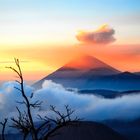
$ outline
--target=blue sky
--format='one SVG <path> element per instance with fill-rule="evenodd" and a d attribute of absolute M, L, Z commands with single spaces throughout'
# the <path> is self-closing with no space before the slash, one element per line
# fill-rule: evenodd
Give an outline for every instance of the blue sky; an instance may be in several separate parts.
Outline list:
<path fill-rule="evenodd" d="M 13 44 L 22 44 L 23 42 L 26 44 L 32 44 L 32 42 L 38 43 L 46 41 L 46 43 L 53 44 L 53 40 L 55 39 L 57 43 L 64 43 L 62 42 L 74 43 L 76 42 L 75 35 L 78 30 L 87 30 L 85 29 L 95 30 L 99 26 L 103 24 L 107 24 L 114 28 L 116 32 L 117 42 L 115 42 L 120 44 L 124 43 L 129 39 L 128 43 L 135 44 L 139 44 L 140 28 L 140 0 L 0 0 L 0 31 L 1 29 L 0 35 L 1 39 L 0 44 L 6 45 L 6 43 Z"/>

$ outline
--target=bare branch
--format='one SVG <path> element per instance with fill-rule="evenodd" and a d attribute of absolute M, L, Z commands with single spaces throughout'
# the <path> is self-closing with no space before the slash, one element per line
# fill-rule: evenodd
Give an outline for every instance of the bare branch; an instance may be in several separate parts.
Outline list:
<path fill-rule="evenodd" d="M 5 130 L 8 119 L 6 118 L 5 117 L 4 122 L 0 122 L 0 123 L 2 126 L 2 140 L 5 140 Z"/>
<path fill-rule="evenodd" d="M 7 67 L 16 73 L 19 79 L 15 82 L 19 84 L 19 87 L 13 87 L 18 90 L 22 96 L 23 101 L 15 101 L 21 105 L 25 105 L 25 111 L 21 111 L 18 107 L 16 107 L 18 114 L 18 116 L 16 117 L 11 118 L 11 119 L 13 123 L 11 127 L 15 128 L 20 131 L 23 135 L 25 140 L 26 138 L 29 134 L 32 136 L 32 140 L 39 140 L 38 136 L 39 137 L 40 135 L 42 140 L 45 136 L 45 139 L 47 140 L 47 138 L 51 137 L 57 134 L 56 131 L 60 128 L 67 125 L 71 124 L 74 122 L 80 121 L 81 120 L 77 117 L 73 118 L 72 116 L 75 111 L 76 110 L 72 110 L 68 105 L 65 105 L 65 111 L 64 113 L 56 109 L 56 107 L 52 105 L 50 105 L 50 111 L 55 114 L 53 115 L 55 116 L 51 117 L 47 115 L 44 117 L 40 116 L 42 115 L 37 115 L 40 121 L 38 125 L 35 125 L 35 123 L 33 119 L 32 109 L 36 109 L 41 107 L 42 101 L 37 100 L 33 102 L 29 99 L 33 98 L 34 92 L 33 92 L 29 98 L 27 94 L 26 93 L 24 87 L 24 81 L 20 65 L 18 59 L 15 59 L 16 68 L 11 67 Z"/>
<path fill-rule="evenodd" d="M 19 88 L 17 87 L 16 87 L 14 87 L 15 89 L 21 92 L 23 91 Z"/>
<path fill-rule="evenodd" d="M 19 108 L 17 106 L 16 108 L 18 112 L 18 118 L 14 118 L 14 117 L 10 119 L 13 121 L 13 125 L 9 126 L 17 129 L 20 131 L 20 132 L 24 134 L 24 140 L 30 132 L 31 130 L 31 125 L 27 114 L 26 113 L 25 111 L 23 115 L 23 112 L 22 114 Z"/>
<path fill-rule="evenodd" d="M 21 104 L 25 104 L 26 106 L 26 102 L 24 101 L 16 101 L 16 103 Z"/>
<path fill-rule="evenodd" d="M 17 82 L 19 84 L 21 84 L 20 81 L 16 80 L 14 81 Z"/>
<path fill-rule="evenodd" d="M 10 69 L 16 73 L 19 77 L 21 77 L 20 73 L 14 68 L 12 67 L 5 67 L 9 69 Z"/>
<path fill-rule="evenodd" d="M 20 84 L 20 88 L 14 87 L 18 90 L 19 90 L 22 96 L 25 103 L 24 103 L 26 106 L 26 116 L 21 116 L 23 115 L 18 108 L 17 108 L 19 116 L 18 115 L 18 120 L 17 120 L 14 118 L 12 118 L 13 122 L 14 122 L 13 126 L 18 129 L 22 131 L 25 135 L 25 133 L 28 129 L 30 126 L 30 132 L 32 136 L 32 139 L 34 140 L 38 140 L 35 126 L 34 124 L 32 115 L 31 110 L 31 106 L 35 107 L 34 108 L 40 105 L 38 104 L 40 103 L 36 103 L 32 105 L 31 105 L 27 95 L 26 94 L 24 90 L 24 81 L 21 69 L 19 62 L 19 60 L 15 58 L 14 61 L 15 59 L 15 63 L 17 68 L 10 67 L 6 67 L 8 68 L 15 72 L 20 80 L 21 81 L 15 81 L 18 82 Z"/>
<path fill-rule="evenodd" d="M 34 93 L 31 93 L 30 99 L 31 98 L 33 98 Z"/>
<path fill-rule="evenodd" d="M 34 108 L 39 108 L 43 102 L 44 101 L 40 101 L 38 100 L 33 103 L 30 103 L 30 106 Z"/>
<path fill-rule="evenodd" d="M 45 131 L 47 132 L 43 133 L 45 134 L 45 139 L 49 139 L 47 138 L 57 135 L 59 135 L 55 132 L 62 127 L 63 127 L 67 125 L 71 125 L 75 122 L 77 122 L 81 120 L 82 119 L 80 119 L 77 117 L 76 116 L 73 120 L 72 115 L 74 113 L 74 109 L 73 111 L 68 105 L 65 105 L 65 111 L 66 109 L 65 113 L 62 113 L 56 109 L 56 107 L 51 105 L 50 108 L 51 111 L 56 114 L 56 117 L 51 117 L 51 118 L 46 116 L 43 118 L 40 116 L 39 116 L 42 120 L 47 121 L 48 121 L 50 126 L 54 126 L 56 127 L 51 127 Z"/>

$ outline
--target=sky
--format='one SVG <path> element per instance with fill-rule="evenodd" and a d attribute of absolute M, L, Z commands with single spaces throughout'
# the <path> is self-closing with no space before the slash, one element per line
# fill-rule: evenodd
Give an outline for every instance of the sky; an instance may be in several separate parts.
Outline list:
<path fill-rule="evenodd" d="M 26 78 L 30 80 L 37 80 L 46 75 L 52 72 L 66 63 L 77 55 L 81 53 L 85 52 L 96 57 L 122 71 L 140 71 L 140 67 L 139 63 L 140 59 L 140 0 L 68 0 L 0 0 L 0 76 L 0 80 L 6 80 L 13 77 L 8 77 L 13 74 L 6 69 L 5 66 L 13 65 L 13 57 L 19 58 L 22 62 L 21 63 Z"/>

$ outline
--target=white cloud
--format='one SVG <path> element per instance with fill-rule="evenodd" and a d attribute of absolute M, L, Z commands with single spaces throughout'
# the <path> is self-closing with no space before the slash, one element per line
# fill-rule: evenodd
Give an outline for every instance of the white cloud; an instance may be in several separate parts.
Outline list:
<path fill-rule="evenodd" d="M 76 110 L 76 115 L 82 118 L 89 120 L 100 120 L 98 121 L 109 119 L 123 119 L 127 120 L 134 119 L 140 117 L 140 94 L 128 95 L 127 95 L 113 99 L 107 99 L 103 98 L 93 95 L 83 95 L 76 93 L 78 92 L 67 91 L 62 85 L 54 83 L 51 81 L 45 81 L 41 90 L 35 91 L 35 94 L 33 100 L 39 100 L 43 101 L 42 107 L 38 112 L 34 112 L 36 115 L 36 113 L 40 113 L 42 114 L 46 113 L 47 108 L 50 104 L 55 106 L 59 109 L 63 111 L 64 107 L 64 105 L 68 104 L 71 108 Z M 4 84 L 0 91 L 0 119 L 4 118 L 5 117 L 11 116 L 16 113 L 15 112 L 15 108 L 18 104 L 14 101 L 19 101 L 21 100 L 21 96 L 18 91 L 13 87 L 18 85 L 14 82 L 9 82 Z M 31 91 L 33 90 L 30 86 L 25 86 L 26 91 L 30 97 Z M 24 107 L 21 108 L 24 109 Z"/>

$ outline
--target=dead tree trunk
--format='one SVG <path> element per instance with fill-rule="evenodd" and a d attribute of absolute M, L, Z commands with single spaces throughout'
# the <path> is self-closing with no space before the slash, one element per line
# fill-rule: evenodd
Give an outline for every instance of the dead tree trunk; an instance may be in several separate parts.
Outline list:
<path fill-rule="evenodd" d="M 2 140 L 5 140 L 5 130 L 8 119 L 5 119 L 4 122 L 0 122 L 0 123 L 2 126 L 2 137 L 1 135 Z"/>

